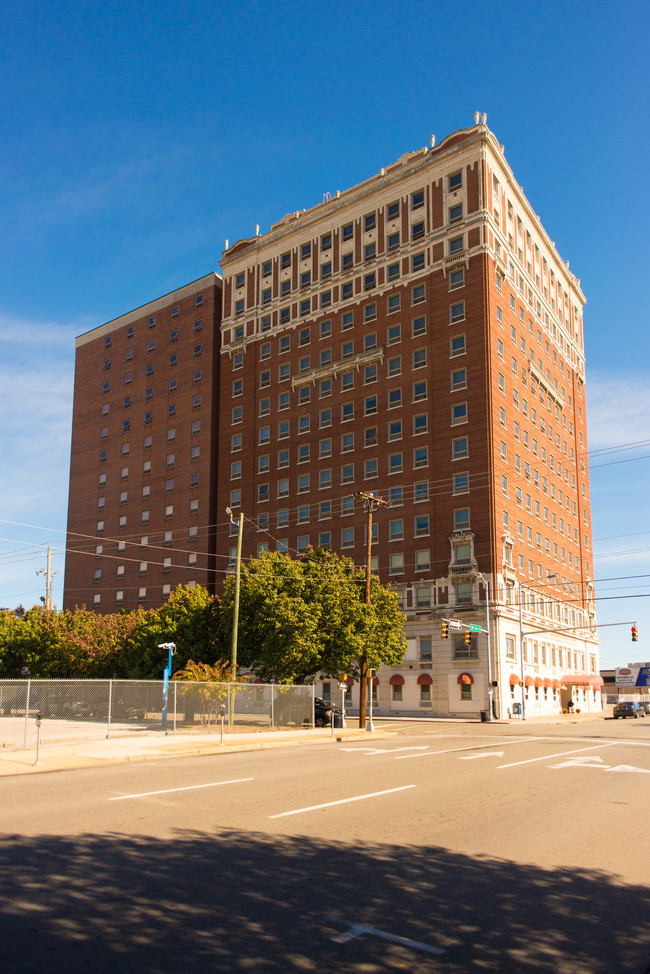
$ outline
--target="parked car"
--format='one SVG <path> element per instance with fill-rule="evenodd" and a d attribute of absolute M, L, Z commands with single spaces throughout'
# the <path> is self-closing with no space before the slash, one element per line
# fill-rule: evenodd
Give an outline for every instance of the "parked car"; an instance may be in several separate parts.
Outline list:
<path fill-rule="evenodd" d="M 314 702 L 314 723 L 316 727 L 332 726 L 331 725 L 333 719 L 336 727 L 336 719 L 341 717 L 341 710 L 319 697 L 315 697 Z"/>
<path fill-rule="evenodd" d="M 647 715 L 650 715 L 650 701 L 641 701 L 640 700 L 639 705 Z"/>
<path fill-rule="evenodd" d="M 614 719 L 630 717 L 638 718 L 639 717 L 645 717 L 646 713 L 645 710 L 639 703 L 632 701 L 625 702 L 621 702 L 615 705 L 613 711 L 613 715 Z"/>

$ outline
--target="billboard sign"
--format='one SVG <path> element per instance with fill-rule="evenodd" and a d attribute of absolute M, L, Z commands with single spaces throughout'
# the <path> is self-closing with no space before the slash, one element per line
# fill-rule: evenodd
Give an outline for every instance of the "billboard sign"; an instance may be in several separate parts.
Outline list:
<path fill-rule="evenodd" d="M 615 669 L 615 681 L 617 686 L 632 687 L 650 687 L 650 664 L 646 665 L 634 665 L 627 667 L 620 667 Z"/>

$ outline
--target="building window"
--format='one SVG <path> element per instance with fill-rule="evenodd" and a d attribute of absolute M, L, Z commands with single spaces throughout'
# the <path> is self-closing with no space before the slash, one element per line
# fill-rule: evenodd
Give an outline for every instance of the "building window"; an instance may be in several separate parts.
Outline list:
<path fill-rule="evenodd" d="M 459 369 L 451 371 L 451 391 L 455 391 L 461 389 L 467 388 L 467 376 L 466 369 Z"/>
<path fill-rule="evenodd" d="M 404 574 L 404 557 L 403 553 L 396 553 L 389 556 L 389 571 L 390 575 Z"/>
<path fill-rule="evenodd" d="M 428 466 L 428 446 L 416 448 L 413 452 L 413 465 L 414 469 L 420 468 Z"/>
<path fill-rule="evenodd" d="M 412 401 L 415 402 L 426 400 L 428 396 L 426 379 L 412 384 Z"/>
<path fill-rule="evenodd" d="M 449 313 L 450 324 L 465 320 L 465 306 L 464 302 L 459 302 L 450 306 Z"/>
<path fill-rule="evenodd" d="M 430 561 L 430 549 L 425 550 L 420 550 L 415 552 L 415 568 L 416 572 L 426 572 L 430 571 L 431 564 Z"/>
<path fill-rule="evenodd" d="M 426 367 L 427 363 L 427 352 L 425 347 L 421 349 L 417 349 L 412 352 L 412 369 L 416 369 Z"/>
<path fill-rule="evenodd" d="M 468 413 L 467 402 L 458 404 L 452 406 L 452 410 L 451 421 L 452 425 L 457 425 L 466 423 L 468 420 Z"/>
<path fill-rule="evenodd" d="M 449 291 L 464 287 L 465 282 L 464 279 L 464 268 L 458 268 L 449 272 Z"/>
<path fill-rule="evenodd" d="M 463 437 L 452 440 L 452 459 L 455 460 L 468 457 L 468 437 Z"/>
<path fill-rule="evenodd" d="M 426 288 L 424 284 L 420 284 L 412 288 L 411 296 L 411 300 L 412 306 L 423 302 L 426 300 Z"/>

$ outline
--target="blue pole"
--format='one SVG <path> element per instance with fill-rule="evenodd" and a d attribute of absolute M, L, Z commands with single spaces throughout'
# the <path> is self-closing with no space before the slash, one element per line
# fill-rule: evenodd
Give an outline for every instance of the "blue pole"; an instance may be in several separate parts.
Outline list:
<path fill-rule="evenodd" d="M 169 683 L 169 679 L 171 674 L 173 649 L 175 649 L 175 644 L 167 644 L 168 652 L 168 663 L 163 672 L 163 696 L 162 719 L 162 728 L 166 730 L 167 722 L 168 697 Z"/>

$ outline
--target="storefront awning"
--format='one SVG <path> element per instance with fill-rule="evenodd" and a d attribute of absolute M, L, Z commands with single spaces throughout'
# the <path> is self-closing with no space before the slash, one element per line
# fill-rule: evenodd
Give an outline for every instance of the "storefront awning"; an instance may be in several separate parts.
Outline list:
<path fill-rule="evenodd" d="M 602 687 L 604 684 L 603 678 L 598 675 L 590 674 L 568 674 L 562 676 L 562 683 L 568 686 L 582 687 L 587 686 L 598 688 Z"/>
<path fill-rule="evenodd" d="M 544 680 L 540 677 L 535 677 L 534 680 L 534 685 L 536 688 L 540 688 L 544 686 Z"/>
<path fill-rule="evenodd" d="M 457 679 L 457 683 L 460 684 L 470 685 L 474 683 L 473 678 L 470 674 L 466 673 L 461 673 Z"/>
<path fill-rule="evenodd" d="M 521 681 L 519 677 L 515 674 L 511 674 L 509 679 L 509 683 L 511 686 L 515 686 L 520 685 Z"/>
<path fill-rule="evenodd" d="M 431 685 L 433 682 L 432 677 L 427 673 L 423 673 L 418 676 L 417 681 L 417 685 Z"/>
<path fill-rule="evenodd" d="M 524 682 L 526 687 L 528 687 L 533 686 L 534 680 L 533 682 L 533 677 L 527 674 L 524 678 Z"/>
<path fill-rule="evenodd" d="M 543 684 L 544 688 L 550 688 L 553 686 L 553 682 L 550 678 L 546 678 L 543 680 Z"/>
<path fill-rule="evenodd" d="M 403 686 L 405 682 L 404 677 L 399 674 L 395 674 L 390 677 L 389 684 L 392 686 Z"/>

